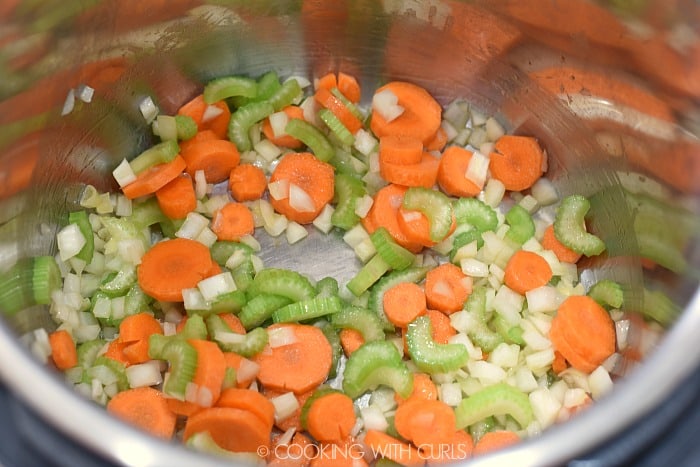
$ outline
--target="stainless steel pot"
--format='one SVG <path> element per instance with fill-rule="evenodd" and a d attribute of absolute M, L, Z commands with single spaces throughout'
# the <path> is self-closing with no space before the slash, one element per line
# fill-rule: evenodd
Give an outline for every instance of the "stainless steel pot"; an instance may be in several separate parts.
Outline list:
<path fill-rule="evenodd" d="M 84 184 L 113 189 L 109 173 L 123 157 L 132 157 L 147 144 L 149 131 L 138 106 L 147 95 L 165 112 L 172 112 L 196 92 L 207 79 L 228 74 L 259 75 L 272 68 L 280 74 L 313 77 L 338 69 L 358 76 L 364 89 L 372 89 L 387 79 L 405 79 L 427 86 L 443 104 L 462 96 L 483 112 L 496 116 L 510 131 L 535 135 L 543 142 L 550 156 L 549 172 L 561 193 L 605 194 L 593 208 L 602 221 L 595 227 L 608 244 L 608 258 L 585 265 L 584 281 L 608 276 L 626 285 L 626 311 L 633 315 L 644 306 L 643 287 L 662 289 L 682 311 L 639 366 L 628 362 L 614 391 L 585 412 L 516 447 L 473 461 L 485 465 L 553 465 L 572 460 L 643 420 L 649 411 L 665 402 L 700 363 L 700 299 L 697 293 L 697 235 L 681 254 L 684 265 L 673 272 L 661 267 L 650 272 L 641 268 L 639 239 L 633 228 L 636 214 L 624 201 L 619 180 L 631 171 L 649 179 L 639 186 L 662 195 L 670 209 L 683 205 L 692 219 L 700 186 L 699 100 L 700 96 L 700 8 L 695 1 L 588 2 L 583 0 L 473 1 L 423 0 L 161 1 L 89 1 L 10 2 L 0 7 L 0 38 L 3 42 L 0 75 L 0 259 L 5 268 L 20 258 L 54 251 L 54 235 L 62 213 L 75 203 Z M 36 328 L 53 326 L 45 310 L 38 306 L 5 319 L 0 327 L 0 374 L 4 383 L 54 428 L 115 463 L 127 465 L 221 465 L 219 460 L 149 438 L 107 415 L 104 410 L 74 394 L 56 374 L 39 365 L 17 336 Z M 96 89 L 93 99 L 62 116 L 67 93 L 83 84 Z M 308 261 L 302 265 L 313 275 L 327 267 L 342 280 L 352 275 L 352 269 Z M 298 252 L 269 249 L 267 261 L 297 257 Z"/>

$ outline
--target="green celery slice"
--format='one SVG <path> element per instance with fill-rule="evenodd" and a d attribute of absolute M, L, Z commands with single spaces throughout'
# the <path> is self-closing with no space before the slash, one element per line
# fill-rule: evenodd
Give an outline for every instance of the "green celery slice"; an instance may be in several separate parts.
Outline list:
<path fill-rule="evenodd" d="M 623 287 L 618 283 L 609 279 L 605 279 L 597 282 L 589 289 L 588 296 L 595 300 L 599 305 L 614 308 L 619 308 L 623 305 L 624 299 Z"/>
<path fill-rule="evenodd" d="M 383 277 L 371 288 L 368 299 L 368 308 L 374 312 L 379 318 L 384 330 L 388 332 L 394 331 L 394 326 L 387 318 L 384 312 L 383 301 L 384 294 L 393 286 L 401 282 L 412 282 L 417 283 L 424 279 L 428 271 L 428 268 L 422 267 L 411 267 L 401 271 L 393 271 Z"/>
<path fill-rule="evenodd" d="M 456 370 L 465 365 L 469 359 L 469 355 L 466 347 L 460 344 L 440 344 L 435 342 L 432 337 L 432 327 L 429 316 L 420 316 L 408 324 L 407 337 L 407 342 L 408 352 L 411 357 L 413 362 L 423 371 L 430 374 L 437 373 L 443 373 Z"/>
<path fill-rule="evenodd" d="M 172 140 L 168 140 L 157 144 L 145 150 L 129 162 L 130 165 L 135 174 L 139 174 L 156 165 L 170 162 L 178 155 L 180 150 L 177 141 Z"/>
<path fill-rule="evenodd" d="M 313 298 L 289 304 L 278 309 L 272 313 L 272 319 L 274 323 L 284 323 L 304 321 L 336 313 L 342 309 L 343 303 L 341 299 L 335 295 L 329 296 L 317 296 Z"/>
<path fill-rule="evenodd" d="M 385 339 L 385 335 L 382 323 L 377 314 L 366 308 L 354 306 L 350 306 L 345 308 L 331 316 L 330 320 L 332 325 L 337 328 L 346 329 L 352 329 L 359 332 L 362 336 L 365 342 Z"/>
<path fill-rule="evenodd" d="M 277 268 L 268 268 L 262 270 L 256 274 L 252 282 L 246 291 L 249 297 L 252 298 L 261 293 L 265 293 L 279 295 L 286 297 L 294 302 L 305 300 L 311 298 L 317 294 L 314 287 L 307 277 L 295 271 Z"/>
<path fill-rule="evenodd" d="M 375 254 L 345 286 L 356 296 L 359 296 L 367 290 L 383 276 L 390 268 L 389 264 L 379 254 Z"/>
<path fill-rule="evenodd" d="M 292 104 L 295 100 L 301 96 L 302 90 L 297 80 L 295 79 L 290 79 L 286 81 L 270 95 L 267 101 L 273 108 L 275 112 L 280 111 L 284 108 Z"/>
<path fill-rule="evenodd" d="M 310 123 L 298 118 L 292 118 L 287 123 L 285 127 L 285 133 L 303 142 L 319 160 L 326 162 L 330 160 L 335 155 L 335 150 L 326 136 L 320 130 Z"/>
<path fill-rule="evenodd" d="M 252 150 L 252 144 L 249 133 L 252 126 L 275 112 L 275 108 L 267 101 L 252 102 L 238 108 L 231 116 L 228 128 L 228 137 L 236 146 L 240 152 Z"/>
<path fill-rule="evenodd" d="M 383 227 L 379 227 L 369 236 L 378 253 L 382 258 L 389 265 L 391 269 L 398 270 L 403 270 L 411 266 L 415 260 L 415 254 L 404 248 L 396 242 L 388 231 Z"/>
<path fill-rule="evenodd" d="M 534 415 L 528 396 L 518 389 L 505 383 L 499 383 L 484 388 L 462 400 L 455 410 L 458 429 L 463 429 L 486 418 L 497 415 L 510 415 L 524 429 L 533 421 Z"/>
<path fill-rule="evenodd" d="M 344 230 L 348 230 L 357 224 L 360 218 L 355 212 L 357 200 L 367 194 L 366 189 L 362 181 L 348 174 L 342 173 L 337 173 L 335 177 L 335 183 L 334 187 L 335 191 L 336 208 L 331 217 L 331 224 Z"/>
<path fill-rule="evenodd" d="M 380 386 L 387 386 L 393 389 L 402 397 L 408 397 L 413 389 L 413 378 L 412 374 L 402 359 L 401 355 L 396 347 L 392 342 L 385 340 L 380 340 L 365 343 L 352 353 L 348 359 L 344 370 L 342 387 L 344 392 L 350 397 L 354 399 L 360 396 L 367 391 L 376 389 Z"/>
<path fill-rule="evenodd" d="M 159 359 L 166 360 L 169 364 L 169 374 L 163 386 L 163 392 L 168 395 L 181 400 L 185 400 L 185 396 L 187 385 L 193 380 L 197 365 L 197 352 L 195 348 L 185 340 L 181 339 L 175 339 L 169 341 L 163 348 Z"/>
<path fill-rule="evenodd" d="M 605 243 L 598 237 L 590 233 L 585 230 L 585 217 L 590 208 L 590 201 L 582 195 L 570 195 L 563 199 L 560 205 L 557 209 L 553 226 L 555 235 L 558 240 L 567 247 L 575 252 L 583 254 L 589 257 L 601 254 L 606 248 Z"/>
<path fill-rule="evenodd" d="M 269 339 L 267 331 L 261 327 L 254 328 L 245 334 L 243 341 L 239 343 L 225 342 L 219 341 L 216 336 L 218 332 L 222 332 L 229 333 L 234 332 L 220 316 L 216 315 L 211 315 L 206 318 L 206 323 L 209 334 L 222 350 L 228 352 L 234 352 L 244 357 L 249 358 L 262 351 L 267 344 Z"/>
<path fill-rule="evenodd" d="M 227 76 L 212 80 L 205 85 L 203 92 L 203 99 L 205 103 L 210 104 L 235 96 L 240 96 L 248 98 L 253 98 L 258 94 L 257 82 L 253 79 L 241 76 Z"/>
<path fill-rule="evenodd" d="M 353 144 L 355 139 L 353 135 L 348 129 L 337 117 L 333 112 L 328 109 L 324 108 L 318 111 L 319 118 L 324 122 L 331 132 L 343 145 L 350 146 Z"/>
<path fill-rule="evenodd" d="M 479 232 L 494 231 L 498 225 L 498 218 L 495 210 L 477 198 L 459 198 L 453 202 L 453 209 L 457 225 L 469 224 L 476 228 Z"/>
<path fill-rule="evenodd" d="M 94 235 L 90 221 L 86 210 L 82 210 L 78 211 L 69 212 L 68 219 L 68 223 L 77 225 L 78 228 L 86 241 L 85 245 L 82 248 L 76 255 L 77 258 L 88 264 L 92 261 L 94 250 Z"/>
<path fill-rule="evenodd" d="M 515 205 L 505 214 L 505 219 L 510 227 L 506 233 L 506 237 L 520 246 L 535 235 L 535 224 L 530 214 L 526 209 L 519 205 Z"/>
<path fill-rule="evenodd" d="M 475 287 L 469 296 L 464 306 L 465 312 L 471 314 L 474 319 L 474 323 L 467 333 L 468 337 L 485 352 L 491 352 L 504 340 L 501 335 L 489 328 L 486 317 L 486 288 L 482 286 L 480 287 Z"/>
<path fill-rule="evenodd" d="M 125 369 L 125 365 L 118 361 L 100 354 L 95 360 L 92 366 L 87 371 L 88 375 L 90 375 L 92 369 L 101 366 L 108 368 L 115 376 L 117 380 L 117 388 L 119 391 L 123 391 L 129 388 L 129 384 Z"/>
<path fill-rule="evenodd" d="M 429 188 L 421 187 L 410 187 L 405 193 L 403 201 L 403 208 L 411 210 L 416 210 L 421 212 L 428 218 L 430 225 L 430 237 L 432 241 L 439 242 L 443 240 L 448 234 L 451 228 L 453 220 L 453 211 L 452 204 L 449 197 L 443 193 Z"/>
<path fill-rule="evenodd" d="M 261 325 L 266 321 L 272 317 L 273 312 L 282 307 L 292 303 L 289 298 L 279 295 L 268 293 L 261 293 L 250 299 L 243 307 L 238 316 L 247 331 Z"/>
<path fill-rule="evenodd" d="M 232 241 L 224 241 L 218 240 L 210 248 L 210 253 L 214 261 L 221 266 L 224 266 L 230 257 L 237 251 L 241 250 L 247 259 L 254 253 L 253 249 L 248 244 Z"/>
<path fill-rule="evenodd" d="M 328 377 L 331 379 L 336 377 L 338 373 L 338 367 L 343 355 L 343 350 L 338 332 L 334 326 L 329 322 L 325 320 L 319 320 L 316 324 L 321 330 L 331 346 L 332 352 L 332 362 Z"/>
<path fill-rule="evenodd" d="M 339 285 L 337 280 L 332 277 L 328 276 L 324 277 L 318 281 L 315 286 L 317 296 L 324 297 L 337 295 L 339 291 Z"/>
<path fill-rule="evenodd" d="M 188 140 L 194 137 L 198 131 L 197 125 L 193 118 L 187 115 L 177 115 L 174 117 L 175 121 L 177 134 L 177 138 L 180 140 Z"/>

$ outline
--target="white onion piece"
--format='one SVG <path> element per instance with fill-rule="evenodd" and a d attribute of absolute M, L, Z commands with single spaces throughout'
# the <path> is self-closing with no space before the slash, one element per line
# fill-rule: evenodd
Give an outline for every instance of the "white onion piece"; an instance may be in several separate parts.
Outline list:
<path fill-rule="evenodd" d="M 287 134 L 285 130 L 286 126 L 289 121 L 289 117 L 286 112 L 280 111 L 272 114 L 268 117 L 271 127 L 273 135 L 276 139 Z"/>
<path fill-rule="evenodd" d="M 357 200 L 354 213 L 359 217 L 362 218 L 366 217 L 374 203 L 374 199 L 369 195 L 364 195 L 363 197 Z"/>
<path fill-rule="evenodd" d="M 139 109 L 145 121 L 149 124 L 156 118 L 159 112 L 158 108 L 155 104 L 150 96 L 144 97 L 139 104 Z"/>
<path fill-rule="evenodd" d="M 195 186 L 195 194 L 197 199 L 200 200 L 205 197 L 208 191 L 207 181 L 206 180 L 205 174 L 203 170 L 196 170 L 194 178 Z"/>
<path fill-rule="evenodd" d="M 278 156 L 282 154 L 282 149 L 276 145 L 271 141 L 267 139 L 263 139 L 255 144 L 254 147 L 255 151 L 268 163 L 274 161 Z"/>
<path fill-rule="evenodd" d="M 357 225 L 346 231 L 343 237 L 344 242 L 352 248 L 354 248 L 358 245 L 363 241 L 370 238 L 369 235 L 362 225 L 358 223 Z"/>
<path fill-rule="evenodd" d="M 372 106 L 373 110 L 380 114 L 387 122 L 391 122 L 402 114 L 405 110 L 402 106 L 398 104 L 398 98 L 390 89 L 385 89 L 385 90 L 375 93 L 372 100 Z"/>
<path fill-rule="evenodd" d="M 184 222 L 174 235 L 179 238 L 195 239 L 209 224 L 209 219 L 199 213 L 191 212 L 187 214 Z"/>
<path fill-rule="evenodd" d="M 360 415 L 363 422 L 364 428 L 367 430 L 376 430 L 385 431 L 389 426 L 388 422 L 386 418 L 382 412 L 376 405 L 371 405 L 367 407 L 360 410 Z"/>
<path fill-rule="evenodd" d="M 94 95 L 95 89 L 85 84 L 81 84 L 76 88 L 75 93 L 76 97 L 85 103 L 90 103 Z"/>
<path fill-rule="evenodd" d="M 311 223 L 319 230 L 325 234 L 328 234 L 332 230 L 333 226 L 331 220 L 332 215 L 335 210 L 330 204 L 326 204 L 321 212 Z"/>
<path fill-rule="evenodd" d="M 245 334 L 242 334 L 233 332 L 221 331 L 217 331 L 214 336 L 214 340 L 215 340 L 223 344 L 234 344 L 236 345 L 244 343 L 246 339 Z"/>
<path fill-rule="evenodd" d="M 542 177 L 535 182 L 531 188 L 531 194 L 537 201 L 540 205 L 545 206 L 555 203 L 559 198 L 557 190 L 553 183 L 549 179 Z"/>
<path fill-rule="evenodd" d="M 290 207 L 299 212 L 313 212 L 317 210 L 314 202 L 310 195 L 298 185 L 290 183 L 289 188 L 289 201 Z"/>
<path fill-rule="evenodd" d="M 292 344 L 298 341 L 293 329 L 286 327 L 282 327 L 280 328 L 272 329 L 268 329 L 269 345 L 271 348 L 275 348 Z"/>
<path fill-rule="evenodd" d="M 497 207 L 501 202 L 505 193 L 505 188 L 504 184 L 500 181 L 491 177 L 486 184 L 484 188 L 483 199 L 484 203 L 488 205 L 493 208 Z"/>
<path fill-rule="evenodd" d="M 235 291 L 237 289 L 230 270 L 204 279 L 198 282 L 197 287 L 200 291 L 204 299 L 208 301 L 214 300 L 217 296 Z"/>
<path fill-rule="evenodd" d="M 505 380 L 507 374 L 503 368 L 489 362 L 481 360 L 477 361 L 469 361 L 467 364 L 468 369 L 471 376 L 477 378 L 483 385 L 491 385 Z"/>
<path fill-rule="evenodd" d="M 290 193 L 290 183 L 288 179 L 281 179 L 276 181 L 268 183 L 268 190 L 271 197 L 276 200 L 280 200 L 287 199 Z"/>
<path fill-rule="evenodd" d="M 489 117 L 485 123 L 485 128 L 487 136 L 490 141 L 496 141 L 500 138 L 505 135 L 505 130 L 503 126 L 493 117 Z"/>
<path fill-rule="evenodd" d="M 277 422 L 284 420 L 293 414 L 300 407 L 299 402 L 293 392 L 288 392 L 270 399 L 274 407 L 274 415 Z"/>
<path fill-rule="evenodd" d="M 524 301 L 524 297 L 503 284 L 497 291 L 493 304 L 494 310 L 504 318 L 510 325 L 516 325 L 520 323 L 521 319 L 520 313 Z"/>
<path fill-rule="evenodd" d="M 486 155 L 478 151 L 474 151 L 469 161 L 465 174 L 465 178 L 475 184 L 477 187 L 482 188 L 485 184 L 489 166 L 490 158 Z"/>
<path fill-rule="evenodd" d="M 546 388 L 539 388 L 529 394 L 529 398 L 535 417 L 542 427 L 548 427 L 554 423 L 562 406 L 559 400 Z"/>
<path fill-rule="evenodd" d="M 413 210 L 402 210 L 401 213 L 402 218 L 407 222 L 412 222 L 420 220 L 423 214 L 419 211 Z"/>
<path fill-rule="evenodd" d="M 301 240 L 308 236 L 308 232 L 305 227 L 295 222 L 290 221 L 287 225 L 286 230 L 286 237 L 287 241 L 290 245 L 296 243 Z"/>
<path fill-rule="evenodd" d="M 376 138 L 368 131 L 364 129 L 360 129 L 354 134 L 355 140 L 352 146 L 364 155 L 367 156 L 374 151 L 377 146 L 378 142 Z"/>
<path fill-rule="evenodd" d="M 223 113 L 222 109 L 214 105 L 208 105 L 205 109 L 201 120 L 203 124 L 217 117 Z"/>
<path fill-rule="evenodd" d="M 160 365 L 158 361 L 149 361 L 144 363 L 131 365 L 127 367 L 125 371 L 130 387 L 134 388 L 137 387 L 151 386 L 159 384 L 162 382 L 162 375 L 160 369 Z"/>
<path fill-rule="evenodd" d="M 59 231 L 56 236 L 59 253 L 62 261 L 66 261 L 80 252 L 85 245 L 87 241 L 76 224 L 68 224 Z"/>
<path fill-rule="evenodd" d="M 75 93 L 74 89 L 70 89 L 67 94 L 62 108 L 61 115 L 64 116 L 70 114 L 74 108 L 75 104 Z"/>
<path fill-rule="evenodd" d="M 255 378 L 259 372 L 260 368 L 259 364 L 256 363 L 246 358 L 243 358 L 239 367 L 236 373 L 236 378 L 238 383 L 249 381 Z"/>
<path fill-rule="evenodd" d="M 113 170 L 112 174 L 114 178 L 121 188 L 134 181 L 137 177 L 129 163 L 126 159 L 123 159 L 121 163 Z M 95 207 L 93 206 L 85 206 L 88 207 Z"/>
<path fill-rule="evenodd" d="M 595 400 L 599 399 L 613 388 L 613 383 L 609 373 L 604 367 L 600 366 L 588 376 L 588 382 L 591 392 L 591 397 Z"/>
<path fill-rule="evenodd" d="M 183 305 L 186 310 L 205 310 L 209 309 L 211 305 L 205 300 L 201 292 L 198 288 L 186 288 L 181 291 L 183 299 Z"/>
<path fill-rule="evenodd" d="M 456 382 L 452 383 L 444 383 L 439 386 L 439 399 L 443 402 L 452 407 L 457 407 L 463 398 L 461 387 L 459 383 Z"/>

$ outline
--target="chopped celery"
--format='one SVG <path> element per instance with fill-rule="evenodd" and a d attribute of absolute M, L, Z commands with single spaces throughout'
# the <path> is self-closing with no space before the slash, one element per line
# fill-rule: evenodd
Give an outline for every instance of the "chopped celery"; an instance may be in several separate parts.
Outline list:
<path fill-rule="evenodd" d="M 385 340 L 379 340 L 365 343 L 352 353 L 348 359 L 343 374 L 343 391 L 350 397 L 355 399 L 367 391 L 375 389 L 382 385 L 390 387 L 403 397 L 408 397 L 413 388 L 413 377 L 410 371 L 402 359 L 401 355 L 396 347 L 392 342 Z"/>
<path fill-rule="evenodd" d="M 206 319 L 206 324 L 209 335 L 213 338 L 224 351 L 230 352 L 234 352 L 246 358 L 251 357 L 263 350 L 268 341 L 268 332 L 263 328 L 257 327 L 246 333 L 240 342 L 225 342 L 216 337 L 218 333 L 230 333 L 234 332 L 219 315 L 209 315 Z"/>
<path fill-rule="evenodd" d="M 198 128 L 196 123 L 193 118 L 187 115 L 177 115 L 174 117 L 175 121 L 177 134 L 177 138 L 180 140 L 188 140 L 192 138 L 197 134 Z"/>
<path fill-rule="evenodd" d="M 608 279 L 604 279 L 595 283 L 589 290 L 587 294 L 602 306 L 605 306 L 613 308 L 619 308 L 623 305 L 624 297 L 622 286 L 618 283 Z"/>
<path fill-rule="evenodd" d="M 355 296 L 359 296 L 367 290 L 385 274 L 390 268 L 389 264 L 379 254 L 375 254 L 347 284 L 346 286 Z"/>
<path fill-rule="evenodd" d="M 252 149 L 252 144 L 249 134 L 250 128 L 255 124 L 275 112 L 275 108 L 267 101 L 252 102 L 238 108 L 231 116 L 228 128 L 228 137 L 236 146 L 240 152 L 248 151 Z"/>
<path fill-rule="evenodd" d="M 292 104 L 301 94 L 302 90 L 298 82 L 294 78 L 286 81 L 270 95 L 267 101 L 273 108 L 273 112 L 280 111 L 284 108 Z"/>
<path fill-rule="evenodd" d="M 100 352 L 108 342 L 103 339 L 99 338 L 97 339 L 90 340 L 80 343 L 77 348 L 78 365 L 87 370 L 88 368 L 92 367 Z"/>
<path fill-rule="evenodd" d="M 205 310 L 187 310 L 187 315 L 199 314 L 197 315 L 207 316 L 212 314 L 231 313 L 239 313 L 247 302 L 247 297 L 244 291 L 238 290 L 233 291 L 218 296 L 209 303 L 209 307 Z"/>
<path fill-rule="evenodd" d="M 153 356 L 153 358 L 167 361 L 169 365 L 169 373 L 163 385 L 163 392 L 168 395 L 180 400 L 185 400 L 186 389 L 188 384 L 193 380 L 197 365 L 197 352 L 195 348 L 185 340 L 181 339 L 174 339 L 167 342 L 158 355 Z"/>
<path fill-rule="evenodd" d="M 243 307 L 238 316 L 246 330 L 248 330 L 261 325 L 271 318 L 274 311 L 293 302 L 287 297 L 270 293 L 261 293 L 250 299 Z"/>
<path fill-rule="evenodd" d="M 492 352 L 498 345 L 504 341 L 503 337 L 488 326 L 486 315 L 486 288 L 482 286 L 473 289 L 465 304 L 464 312 L 470 314 L 473 320 L 467 332 L 468 337 L 485 352 Z"/>
<path fill-rule="evenodd" d="M 335 183 L 334 187 L 335 191 L 336 207 L 331 217 L 331 224 L 344 230 L 348 230 L 357 224 L 360 218 L 356 213 L 356 201 L 367 193 L 362 181 L 350 175 L 343 173 L 338 173 L 335 177 Z"/>
<path fill-rule="evenodd" d="M 332 277 L 328 276 L 323 278 L 318 281 L 315 286 L 317 296 L 321 297 L 325 297 L 337 295 L 339 291 L 339 285 L 337 280 Z"/>
<path fill-rule="evenodd" d="M 378 340 L 383 340 L 385 336 L 382 323 L 377 314 L 366 308 L 353 306 L 347 307 L 331 316 L 331 324 L 337 328 L 346 329 L 352 329 L 358 331 L 362 336 L 364 341 L 367 342 Z"/>
<path fill-rule="evenodd" d="M 475 423 L 496 415 L 510 415 L 519 424 L 522 429 L 526 428 L 535 417 L 527 394 L 514 387 L 504 383 L 499 383 L 484 388 L 462 400 L 455 410 L 458 429 L 463 429 Z"/>
<path fill-rule="evenodd" d="M 506 238 L 520 245 L 524 244 L 528 240 L 535 234 L 535 226 L 531 216 L 527 210 L 520 205 L 516 204 L 506 213 L 505 218 L 510 227 L 506 233 Z"/>
<path fill-rule="evenodd" d="M 203 91 L 203 98 L 205 103 L 210 104 L 235 96 L 240 96 L 248 98 L 252 98 L 256 97 L 258 90 L 256 81 L 250 78 L 239 76 L 226 76 L 211 81 L 206 84 Z"/>
<path fill-rule="evenodd" d="M 104 366 L 112 373 L 116 379 L 118 390 L 123 391 L 129 388 L 129 385 L 125 370 L 125 365 L 121 362 L 103 355 L 101 355 L 96 357 L 91 367 L 87 371 L 88 374 L 92 373 L 96 367 Z"/>
<path fill-rule="evenodd" d="M 469 224 L 476 228 L 479 232 L 492 231 L 496 229 L 498 225 L 498 218 L 495 210 L 483 202 L 476 198 L 459 198 L 453 202 L 453 209 L 456 221 L 458 225 Z"/>
<path fill-rule="evenodd" d="M 335 151 L 328 139 L 318 128 L 303 119 L 291 118 L 285 127 L 285 133 L 303 142 L 319 160 L 327 162 L 333 157 Z"/>
<path fill-rule="evenodd" d="M 180 149 L 178 143 L 173 140 L 168 140 L 157 144 L 145 150 L 129 162 L 130 165 L 135 174 L 139 174 L 156 165 L 171 162 L 179 153 Z"/>
<path fill-rule="evenodd" d="M 0 274 L 0 311 L 6 314 L 14 314 L 28 307 L 39 304 L 49 304 L 51 300 L 51 293 L 61 288 L 61 273 L 53 256 L 41 256 L 39 257 L 21 259 L 6 271 Z"/>
<path fill-rule="evenodd" d="M 261 76 L 257 81 L 257 94 L 253 100 L 265 100 L 269 99 L 282 88 L 282 84 L 280 82 L 278 74 L 274 71 L 270 71 Z"/>
<path fill-rule="evenodd" d="M 406 337 L 408 352 L 413 362 L 417 365 L 419 369 L 429 374 L 438 373 L 444 373 L 456 370 L 465 365 L 469 359 L 469 355 L 465 346 L 460 344 L 440 344 L 435 342 L 432 337 L 432 327 L 429 316 L 420 316 L 408 325 L 407 333 Z"/>
<path fill-rule="evenodd" d="M 385 316 L 383 305 L 383 298 L 386 291 L 395 285 L 401 282 L 412 282 L 417 283 L 424 279 L 429 268 L 419 267 L 412 267 L 401 271 L 393 271 L 381 279 L 371 288 L 368 301 L 368 308 L 377 314 L 385 331 L 394 331 L 394 327 Z"/>
<path fill-rule="evenodd" d="M 243 254 L 246 259 L 249 259 L 251 254 L 253 254 L 253 250 L 250 246 L 240 242 L 228 241 L 224 241 L 218 240 L 210 248 L 210 252 L 213 260 L 221 266 L 225 266 L 231 256 L 239 251 Z"/>
<path fill-rule="evenodd" d="M 316 297 L 296 302 L 282 307 L 276 310 L 272 314 L 272 319 L 274 323 L 298 322 L 333 314 L 339 311 L 343 305 L 341 300 L 338 296 L 332 295 L 333 296 Z"/>
<path fill-rule="evenodd" d="M 679 316 L 682 311 L 680 307 L 676 304 L 663 292 L 655 290 L 653 291 L 645 288 L 643 292 L 643 305 L 641 311 L 642 315 L 657 322 L 663 326 L 668 326 Z"/>
<path fill-rule="evenodd" d="M 156 197 L 151 197 L 144 200 L 132 202 L 132 212 L 129 218 L 136 226 L 144 228 L 167 220 L 167 216 L 161 210 Z"/>
<path fill-rule="evenodd" d="M 318 111 L 319 118 L 321 119 L 330 130 L 333 135 L 340 141 L 340 143 L 346 146 L 351 146 L 354 142 L 354 137 L 352 134 L 333 112 L 328 109 L 324 108 Z"/>
<path fill-rule="evenodd" d="M 126 294 L 132 286 L 136 283 L 137 277 L 135 268 L 126 264 L 125 266 L 118 271 L 114 276 L 108 276 L 108 279 L 99 286 L 99 290 L 107 294 L 108 296 L 113 297 L 120 296 Z"/>
<path fill-rule="evenodd" d="M 275 268 L 268 268 L 260 271 L 254 278 L 246 292 L 250 298 L 254 298 L 257 294 L 264 293 L 279 295 L 286 297 L 292 301 L 302 301 L 313 297 L 316 293 L 315 289 L 307 277 L 297 272 L 290 270 Z"/>
<path fill-rule="evenodd" d="M 364 117 L 356 105 L 345 96 L 336 86 L 331 89 L 331 94 L 332 94 L 357 118 L 362 121 Z"/>
<path fill-rule="evenodd" d="M 82 210 L 78 211 L 69 212 L 68 221 L 69 223 L 77 225 L 83 237 L 85 238 L 86 242 L 82 249 L 74 256 L 83 261 L 87 264 L 91 263 L 94 251 L 94 234 L 89 219 L 88 214 L 86 210 Z"/>
<path fill-rule="evenodd" d="M 500 314 L 496 314 L 491 323 L 495 331 L 503 338 L 506 343 L 515 344 L 522 346 L 526 344 L 522 337 L 523 329 L 519 325 L 513 326 Z"/>
<path fill-rule="evenodd" d="M 443 193 L 429 188 L 421 187 L 411 187 L 404 193 L 403 208 L 411 210 L 417 210 L 421 212 L 428 218 L 430 225 L 430 237 L 432 241 L 439 242 L 443 240 L 448 234 L 454 221 L 453 216 L 453 208 L 449 197 Z"/>
<path fill-rule="evenodd" d="M 370 236 L 371 240 L 378 253 L 384 261 L 388 264 L 391 269 L 398 270 L 402 270 L 407 268 L 413 264 L 415 260 L 415 255 L 411 252 L 398 244 L 384 227 L 378 227 Z"/>
<path fill-rule="evenodd" d="M 563 199 L 560 205 L 557 209 L 554 224 L 554 232 L 557 239 L 563 244 L 572 250 L 590 257 L 601 254 L 605 249 L 605 243 L 598 237 L 590 233 L 585 230 L 585 217 L 590 208 L 590 203 L 588 199 L 580 195 L 570 195 Z"/>
<path fill-rule="evenodd" d="M 320 320 L 316 324 L 321 330 L 331 346 L 332 352 L 332 362 L 328 377 L 333 379 L 337 376 L 339 364 L 343 355 L 343 350 L 338 332 L 332 324 L 324 320 Z"/>

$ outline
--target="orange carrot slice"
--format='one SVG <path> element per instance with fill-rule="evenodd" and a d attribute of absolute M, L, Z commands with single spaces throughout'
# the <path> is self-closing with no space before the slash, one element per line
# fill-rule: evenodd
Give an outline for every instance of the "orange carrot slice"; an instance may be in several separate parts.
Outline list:
<path fill-rule="evenodd" d="M 514 191 L 522 191 L 532 186 L 541 176 L 545 172 L 546 157 L 544 152 L 535 138 L 523 136 L 505 135 L 496 141 L 494 150 L 490 155 L 489 167 L 492 177 L 502 182 L 507 190 Z"/>
<path fill-rule="evenodd" d="M 107 411 L 119 418 L 157 437 L 168 439 L 172 438 L 176 424 L 176 416 L 168 407 L 162 392 L 150 387 L 140 387 L 125 390 L 118 393 L 106 404 Z"/>

